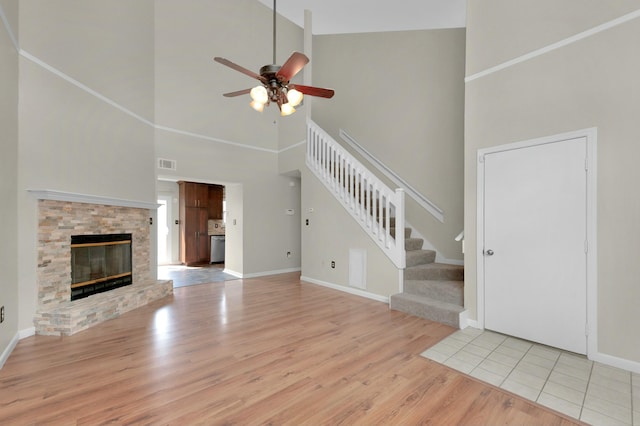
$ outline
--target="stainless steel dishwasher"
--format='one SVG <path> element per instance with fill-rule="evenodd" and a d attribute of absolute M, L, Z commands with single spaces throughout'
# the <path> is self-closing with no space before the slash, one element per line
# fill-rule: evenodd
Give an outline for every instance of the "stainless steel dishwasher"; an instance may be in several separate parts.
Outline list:
<path fill-rule="evenodd" d="M 225 235 L 211 235 L 210 245 L 211 249 L 210 258 L 210 263 L 219 263 L 224 262 L 225 258 Z"/>

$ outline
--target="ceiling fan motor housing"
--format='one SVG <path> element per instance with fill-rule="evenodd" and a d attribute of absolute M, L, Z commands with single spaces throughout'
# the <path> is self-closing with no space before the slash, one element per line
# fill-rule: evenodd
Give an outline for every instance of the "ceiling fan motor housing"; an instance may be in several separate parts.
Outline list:
<path fill-rule="evenodd" d="M 261 67 L 260 74 L 263 79 L 264 84 L 268 91 L 270 101 L 277 103 L 279 106 L 288 102 L 286 96 L 286 92 L 288 81 L 282 81 L 276 74 L 281 68 L 281 66 L 272 64 Z"/>

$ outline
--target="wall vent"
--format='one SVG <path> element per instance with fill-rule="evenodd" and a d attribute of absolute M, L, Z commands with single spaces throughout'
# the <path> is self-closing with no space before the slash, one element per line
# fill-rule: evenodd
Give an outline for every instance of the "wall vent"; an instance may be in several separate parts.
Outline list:
<path fill-rule="evenodd" d="M 167 170 L 171 170 L 175 171 L 177 167 L 176 162 L 176 160 L 172 160 L 160 158 L 158 158 L 158 168 L 160 169 Z"/>

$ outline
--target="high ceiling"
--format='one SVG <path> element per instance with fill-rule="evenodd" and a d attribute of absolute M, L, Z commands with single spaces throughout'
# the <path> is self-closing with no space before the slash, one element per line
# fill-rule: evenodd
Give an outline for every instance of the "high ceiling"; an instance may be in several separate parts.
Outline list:
<path fill-rule="evenodd" d="M 332 34 L 393 31 L 445 28 L 459 28 L 465 26 L 466 12 L 466 0 L 390 0 L 385 2 L 368 0 L 277 0 L 276 9 L 278 13 L 300 26 L 304 28 L 304 9 L 311 11 L 312 15 L 312 34 Z M 257 0 L 272 9 L 274 0 Z"/>

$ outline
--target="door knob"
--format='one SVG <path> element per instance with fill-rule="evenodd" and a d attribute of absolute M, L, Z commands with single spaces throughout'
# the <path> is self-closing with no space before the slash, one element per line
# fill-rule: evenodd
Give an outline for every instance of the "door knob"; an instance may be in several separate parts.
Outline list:
<path fill-rule="evenodd" d="M 485 253 L 486 256 L 492 256 L 494 253 L 494 251 L 490 249 L 488 250 L 486 250 Z"/>

